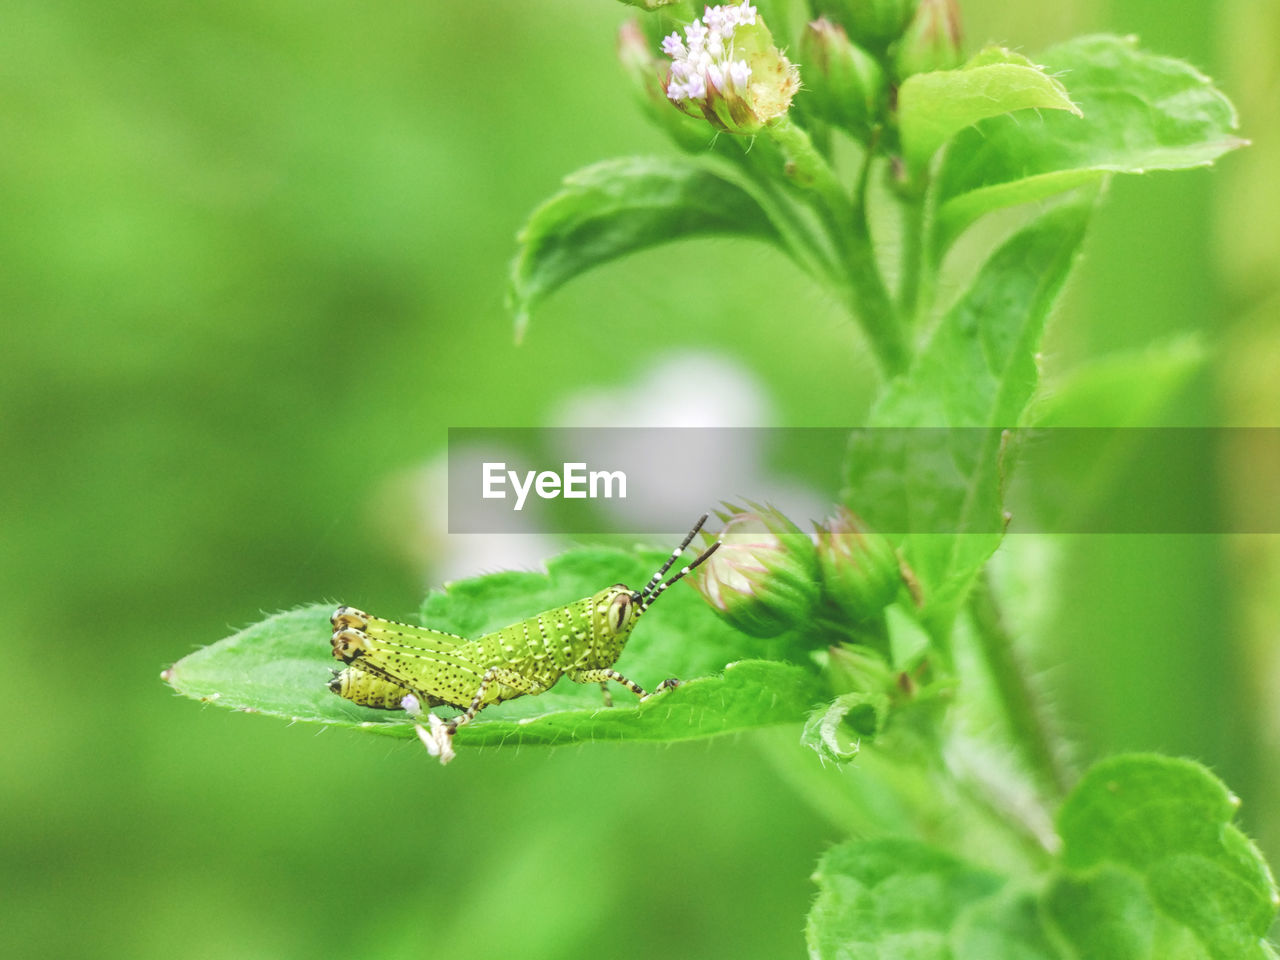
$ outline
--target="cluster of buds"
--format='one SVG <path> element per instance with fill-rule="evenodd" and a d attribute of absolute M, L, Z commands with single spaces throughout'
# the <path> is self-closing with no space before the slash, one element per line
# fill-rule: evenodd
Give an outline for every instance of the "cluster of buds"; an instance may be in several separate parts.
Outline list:
<path fill-rule="evenodd" d="M 748 503 L 750 511 L 728 506 L 728 513 L 718 514 L 725 525 L 718 538 L 723 545 L 698 571 L 692 583 L 714 609 L 730 624 L 753 636 L 766 638 L 811 625 L 820 613 L 828 617 L 833 612 L 850 627 L 876 619 L 897 596 L 904 583 L 898 555 L 886 537 L 871 532 L 856 515 L 843 508 L 817 531 L 816 542 L 776 509 Z"/>
<path fill-rule="evenodd" d="M 898 82 L 915 73 L 955 68 L 961 60 L 958 0 L 813 0 L 819 17 L 807 26 L 798 43 L 805 70 L 804 114 L 845 129 L 859 139 L 869 139 L 887 111 L 890 86 L 886 68 Z M 784 118 L 801 86 L 799 69 L 774 45 L 772 33 L 750 0 L 735 3 L 705 7 L 702 16 L 662 39 L 661 50 L 669 60 L 656 61 L 640 48 L 640 30 L 634 26 L 624 29 L 621 47 L 622 59 L 647 94 L 655 80 L 659 86 L 658 99 L 665 99 L 686 115 L 705 120 L 719 130 L 752 136 Z M 631 0 L 651 9 L 665 0 Z"/>
<path fill-rule="evenodd" d="M 748 0 L 739 4 L 707 7 L 703 15 L 684 28 L 683 36 L 675 31 L 662 41 L 662 50 L 672 61 L 663 87 L 669 100 L 688 115 L 704 118 L 718 128 L 732 133 L 753 134 L 786 113 L 799 86 L 799 72 L 774 45 L 770 32 Z"/>

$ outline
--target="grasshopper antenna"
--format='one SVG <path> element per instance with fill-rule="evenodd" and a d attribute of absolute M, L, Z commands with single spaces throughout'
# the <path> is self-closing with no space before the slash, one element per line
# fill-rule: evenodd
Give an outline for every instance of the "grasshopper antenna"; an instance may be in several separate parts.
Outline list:
<path fill-rule="evenodd" d="M 721 540 L 716 540 L 692 562 L 683 568 L 671 578 L 654 588 L 646 587 L 646 594 L 642 596 L 639 602 L 639 609 L 641 614 L 666 590 L 710 558 L 722 544 Z M 659 575 L 669 568 L 670 562 Z"/>
<path fill-rule="evenodd" d="M 668 570 L 683 553 L 689 544 L 709 518 L 709 515 L 704 513 L 659 570 L 654 574 L 643 589 L 636 596 L 636 600 L 642 600 L 655 590 Z"/>

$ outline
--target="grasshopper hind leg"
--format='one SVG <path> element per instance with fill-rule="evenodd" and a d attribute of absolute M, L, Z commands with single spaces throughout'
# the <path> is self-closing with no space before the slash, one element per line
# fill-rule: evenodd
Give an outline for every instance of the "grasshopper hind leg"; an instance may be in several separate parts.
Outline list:
<path fill-rule="evenodd" d="M 472 721 L 479 712 L 494 701 L 486 701 L 486 694 L 492 684 L 497 683 L 517 691 L 517 695 L 537 695 L 549 689 L 548 684 L 533 680 L 509 669 L 490 667 L 483 675 L 472 699 L 464 711 L 447 722 L 432 713 L 426 713 L 428 728 L 418 723 L 415 730 L 430 754 L 439 758 L 442 765 L 449 762 L 456 756 L 452 746 L 452 740 L 458 728 Z M 405 704 L 407 710 L 416 717 L 420 717 L 423 711 L 415 695 L 412 703 Z"/>

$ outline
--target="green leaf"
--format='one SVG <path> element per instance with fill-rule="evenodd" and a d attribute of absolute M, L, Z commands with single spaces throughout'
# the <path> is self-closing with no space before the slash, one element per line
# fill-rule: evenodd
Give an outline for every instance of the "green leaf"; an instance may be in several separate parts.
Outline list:
<path fill-rule="evenodd" d="M 1057 822 L 1064 846 L 1047 884 L 1024 885 L 911 840 L 850 841 L 826 852 L 814 877 L 821 890 L 807 922 L 810 957 L 865 960 L 1263 960 L 1275 955 L 1263 938 L 1276 914 L 1276 888 L 1258 851 L 1230 822 L 1238 803 L 1214 776 L 1195 762 L 1151 755 L 1116 757 L 1093 766 L 1064 803 Z"/>
<path fill-rule="evenodd" d="M 1280 904 L 1273 878 L 1256 847 L 1231 823 L 1239 801 L 1207 770 L 1194 762 L 1151 755 L 1116 757 L 1093 766 L 1065 802 L 1057 819 L 1063 843 L 1062 868 L 1046 893 L 1047 914 L 1062 937 L 1080 957 L 1149 957 L 1164 960 L 1244 960 L 1269 956 L 1263 940 Z"/>
<path fill-rule="evenodd" d="M 1133 352 L 1120 353 L 1093 359 L 1069 371 L 1047 388 L 1045 396 L 1035 403 L 1030 421 L 1037 427 L 1133 427 L 1150 425 L 1162 409 L 1204 364 L 1208 353 L 1197 335 L 1182 335 Z"/>
<path fill-rule="evenodd" d="M 782 243 L 776 230 L 756 200 L 740 186 L 706 166 L 691 160 L 634 157 L 612 159 L 580 170 L 566 177 L 562 190 L 536 209 L 517 237 L 521 249 L 512 266 L 509 303 L 516 316 L 517 337 L 523 333 L 531 310 L 562 284 L 592 268 L 631 253 L 668 242 L 697 236 L 738 235 Z"/>
<path fill-rule="evenodd" d="M 1064 110 L 1079 116 L 1080 112 L 1060 83 L 1024 57 L 998 47 L 985 49 L 960 69 L 916 74 L 902 82 L 898 96 L 898 118 L 904 157 L 912 168 L 923 168 L 942 144 L 962 130 L 986 118 L 1033 108 Z"/>
<path fill-rule="evenodd" d="M 1042 529 L 1073 529 L 1124 528 L 1128 512 L 1117 509 L 1114 499 L 1126 481 L 1133 482 L 1129 472 L 1153 446 L 1144 443 L 1143 431 L 1124 429 L 1157 426 L 1161 411 L 1204 365 L 1208 353 L 1197 336 L 1180 336 L 1137 351 L 1104 356 L 1079 365 L 1048 387 L 1030 412 L 1029 422 L 1037 427 L 1056 428 L 1046 442 L 1032 441 L 1011 497 L 1019 516 L 1033 517 Z M 1167 452 L 1175 446 L 1193 460 L 1199 444 L 1156 441 L 1154 446 Z"/>
<path fill-rule="evenodd" d="M 1143 52 L 1132 38 L 1099 35 L 1077 38 L 1044 52 L 1045 70 L 1062 77 L 1083 114 L 1083 120 L 1060 111 L 992 117 L 955 137 L 946 154 L 937 180 L 937 221 L 933 248 L 937 259 L 968 224 L 992 210 L 1049 196 L 1114 173 L 1139 173 L 1208 165 L 1222 154 L 1246 143 L 1233 134 L 1237 123 L 1234 107 L 1209 79 L 1184 62 Z"/>
<path fill-rule="evenodd" d="M 993 254 L 960 300 L 949 310 L 906 374 L 889 384 L 869 415 L 868 430 L 853 433 L 846 465 L 845 502 L 874 529 L 911 535 L 905 546 L 911 566 L 926 588 L 926 612 L 934 623 L 946 621 L 1003 535 L 1002 482 L 1005 468 L 1002 429 L 1017 427 L 1038 380 L 1036 356 L 1047 316 L 1063 286 L 1082 241 L 1095 196 L 1084 192 L 1040 215 Z"/>
<path fill-rule="evenodd" d="M 1044 928 L 1039 901 L 1031 891 L 1007 887 L 994 896 L 977 902 L 960 917 L 952 939 L 954 960 L 1060 960 L 1062 954 L 1052 944 Z"/>
<path fill-rule="evenodd" d="M 598 686 L 574 684 L 566 678 L 544 695 L 518 698 L 486 709 L 456 734 L 459 745 L 546 744 L 605 739 L 674 740 L 697 738 L 773 724 L 802 722 L 823 695 L 814 672 L 796 664 L 758 658 L 792 654 L 789 638 L 766 642 L 751 640 L 720 622 L 692 589 L 673 589 L 647 614 L 618 663 L 619 670 L 650 689 L 671 675 L 686 680 L 684 684 L 640 704 L 619 690 L 614 708 L 604 708 Z M 329 618 L 333 605 L 313 605 L 273 616 L 230 637 L 192 653 L 165 672 L 165 678 L 182 694 L 227 708 L 405 737 L 413 736 L 413 723 L 404 712 L 365 709 L 330 692 L 326 685 L 338 663 L 331 656 Z M 551 560 L 546 574 L 501 573 L 459 582 L 426 598 L 422 621 L 436 629 L 476 636 L 619 582 L 643 583 L 668 554 L 581 548 Z"/>
<path fill-rule="evenodd" d="M 848 841 L 825 852 L 813 877 L 821 890 L 808 918 L 806 933 L 810 957 L 819 960 L 947 960 L 957 955 L 951 950 L 951 938 L 965 909 L 997 892 L 1004 884 L 1003 878 L 911 840 Z"/>
<path fill-rule="evenodd" d="M 1109 759 L 1092 767 L 1065 802 L 1057 819 L 1063 847 L 1047 884 L 1023 885 L 910 840 L 852 841 L 824 854 L 814 878 L 821 890 L 809 917 L 807 932 L 811 957 L 880 960 L 1262 960 L 1276 956 L 1264 939 L 1279 903 L 1274 882 L 1257 849 L 1230 823 L 1238 802 L 1212 774 L 1194 762 L 1151 755 L 1133 755 Z"/>

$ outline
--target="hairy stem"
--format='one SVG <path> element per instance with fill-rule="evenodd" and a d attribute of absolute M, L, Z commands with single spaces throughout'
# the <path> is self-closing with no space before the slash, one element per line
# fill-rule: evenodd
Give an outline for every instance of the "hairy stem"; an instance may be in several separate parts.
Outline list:
<path fill-rule="evenodd" d="M 1042 705 L 1039 701 L 1030 678 L 1014 646 L 985 573 L 979 579 L 970 597 L 969 606 L 980 651 L 993 680 L 1010 733 L 1041 787 L 1055 802 L 1061 800 L 1071 787 L 1072 778 Z"/>
<path fill-rule="evenodd" d="M 803 221 L 802 211 L 769 175 L 747 164 L 742 164 L 734 168 L 746 175 L 745 187 L 755 198 L 779 232 L 790 250 L 806 271 L 821 283 L 839 283 L 842 272 L 831 251 L 823 245 L 821 232 L 813 229 L 811 223 Z"/>
<path fill-rule="evenodd" d="M 874 253 L 864 203 L 866 180 L 870 164 L 870 151 L 858 186 L 856 198 L 851 198 L 839 182 L 833 170 L 805 132 L 785 119 L 768 128 L 769 134 L 787 156 L 793 180 L 806 191 L 815 210 L 829 229 L 842 257 L 851 311 L 860 324 L 887 376 L 894 376 L 904 371 L 909 361 L 897 314 Z"/>

